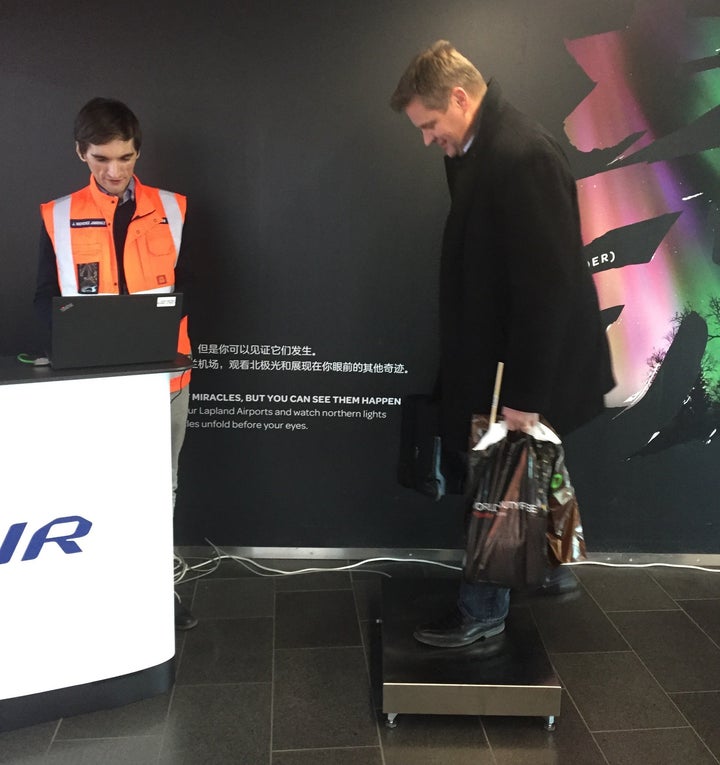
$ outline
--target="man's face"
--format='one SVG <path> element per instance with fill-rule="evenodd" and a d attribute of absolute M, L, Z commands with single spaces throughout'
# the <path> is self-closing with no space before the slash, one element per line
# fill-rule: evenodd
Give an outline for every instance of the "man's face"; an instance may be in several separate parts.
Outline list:
<path fill-rule="evenodd" d="M 133 140 L 124 141 L 120 139 L 115 139 L 107 143 L 99 145 L 89 144 L 87 150 L 83 155 L 77 146 L 76 150 L 81 160 L 87 163 L 92 174 L 96 181 L 104 190 L 113 195 L 122 196 L 133 175 L 135 165 L 140 153 L 135 149 Z"/>
<path fill-rule="evenodd" d="M 417 97 L 410 101 L 405 111 L 412 124 L 421 131 L 425 145 L 438 144 L 447 157 L 454 157 L 462 154 L 463 147 L 467 141 L 467 136 L 472 120 L 472 116 L 467 107 L 467 103 L 462 96 L 458 98 L 454 90 L 450 96 L 448 107 L 444 110 L 429 109 L 423 105 L 422 101 Z"/>

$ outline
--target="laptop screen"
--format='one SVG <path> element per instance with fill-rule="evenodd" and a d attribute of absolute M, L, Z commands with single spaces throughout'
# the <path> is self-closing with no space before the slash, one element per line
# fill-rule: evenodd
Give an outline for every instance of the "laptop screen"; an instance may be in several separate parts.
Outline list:
<path fill-rule="evenodd" d="M 58 369 L 122 365 L 171 361 L 176 358 L 179 326 L 182 315 L 182 293 L 163 294 L 106 295 L 59 297 L 53 298 L 50 360 L 53 368 Z"/>

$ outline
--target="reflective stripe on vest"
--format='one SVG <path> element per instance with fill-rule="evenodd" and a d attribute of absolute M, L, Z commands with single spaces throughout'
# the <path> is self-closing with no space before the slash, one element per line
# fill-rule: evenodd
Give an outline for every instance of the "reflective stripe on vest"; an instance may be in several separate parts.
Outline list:
<path fill-rule="evenodd" d="M 72 252 L 70 219 L 71 215 L 71 205 L 72 197 L 69 195 L 55 201 L 53 208 L 54 244 L 57 262 L 59 286 L 62 296 L 73 296 L 78 294 L 76 270 Z"/>
<path fill-rule="evenodd" d="M 137 290 L 131 294 L 163 294 L 170 293 L 174 292 L 174 285 L 166 285 L 168 286 L 161 287 L 145 290 Z"/>
<path fill-rule="evenodd" d="M 172 237 L 175 247 L 176 256 L 175 265 L 177 264 L 177 260 L 180 250 L 182 236 L 183 220 L 181 211 L 174 193 L 162 189 L 158 189 L 159 195 L 161 199 Z"/>

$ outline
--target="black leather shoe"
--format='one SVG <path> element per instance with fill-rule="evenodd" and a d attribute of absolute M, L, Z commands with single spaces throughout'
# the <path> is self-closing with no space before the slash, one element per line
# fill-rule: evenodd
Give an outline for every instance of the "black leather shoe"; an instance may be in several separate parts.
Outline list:
<path fill-rule="evenodd" d="M 185 631 L 192 629 L 198 624 L 198 620 L 181 602 L 177 597 L 174 598 L 175 604 L 174 615 L 175 629 Z"/>
<path fill-rule="evenodd" d="M 579 587 L 579 582 L 569 567 L 559 566 L 548 573 L 543 582 L 536 590 L 532 591 L 532 595 L 549 596 L 565 595 L 577 591 Z"/>
<path fill-rule="evenodd" d="M 460 647 L 501 634 L 505 628 L 505 621 L 490 625 L 470 619 L 457 607 L 452 612 L 442 619 L 417 627 L 414 633 L 414 638 L 421 643 L 437 647 Z"/>

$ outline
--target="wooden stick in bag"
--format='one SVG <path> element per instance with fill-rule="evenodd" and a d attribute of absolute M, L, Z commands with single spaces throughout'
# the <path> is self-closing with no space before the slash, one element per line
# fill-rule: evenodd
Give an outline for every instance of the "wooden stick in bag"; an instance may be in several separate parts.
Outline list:
<path fill-rule="evenodd" d="M 498 362 L 495 381 L 492 403 L 489 420 L 489 426 L 491 426 L 495 423 L 497 416 L 497 411 L 499 402 L 499 398 L 504 368 L 504 362 Z"/>

